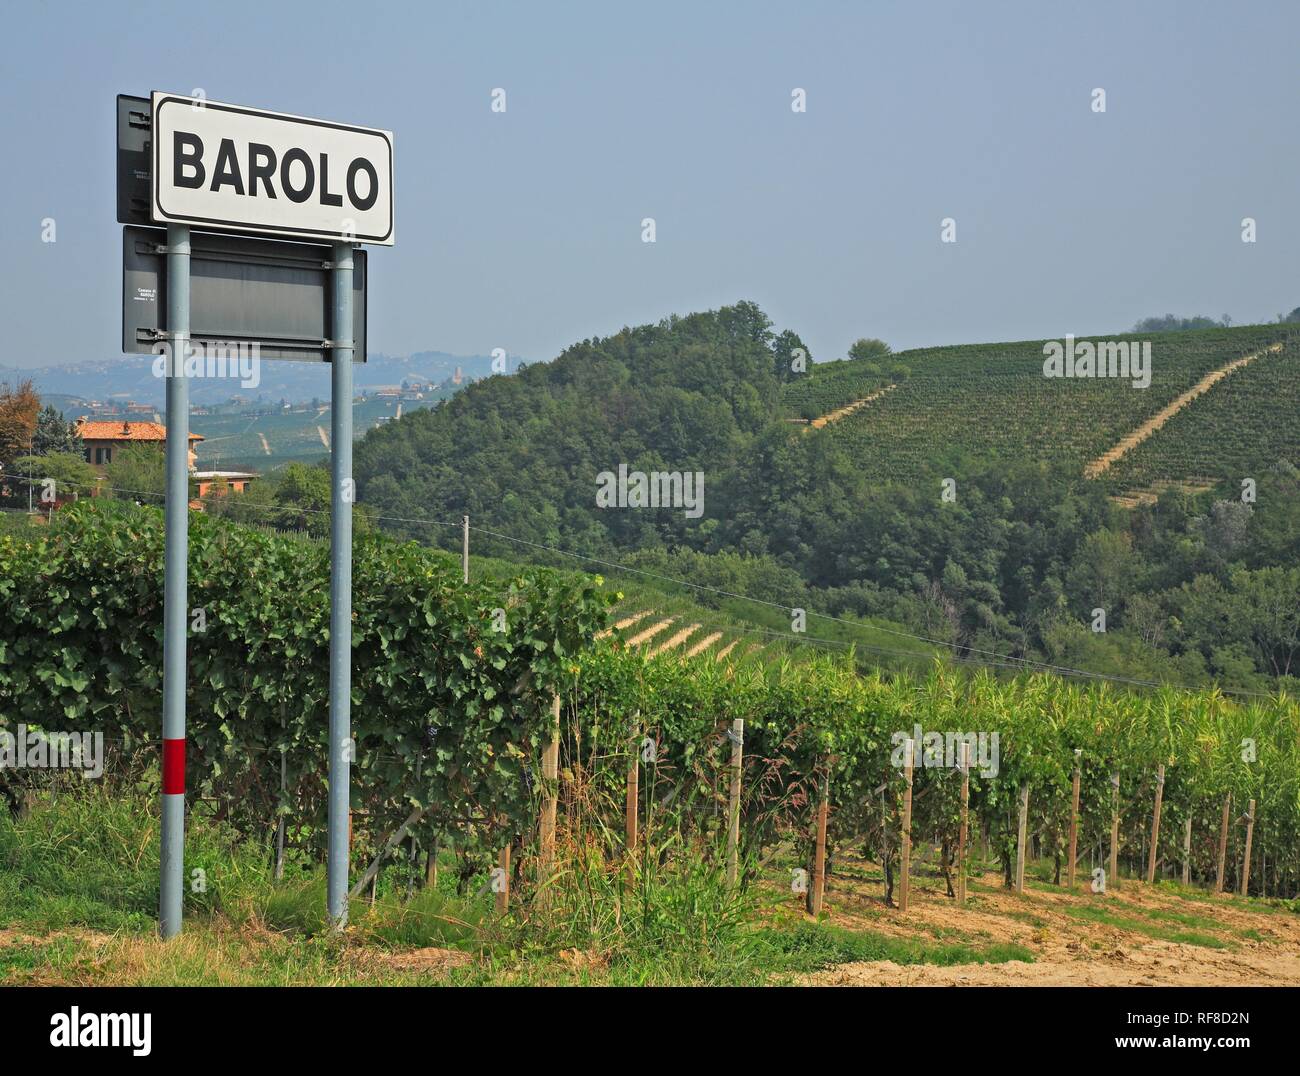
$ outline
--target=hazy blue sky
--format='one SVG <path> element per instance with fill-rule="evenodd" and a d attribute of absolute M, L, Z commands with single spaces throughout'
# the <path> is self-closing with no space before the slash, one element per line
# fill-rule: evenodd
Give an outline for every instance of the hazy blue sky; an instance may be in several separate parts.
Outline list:
<path fill-rule="evenodd" d="M 0 286 L 7 337 L 0 364 L 24 366 L 115 356 L 120 338 L 120 226 L 114 219 L 114 94 L 203 88 L 208 98 L 392 129 L 396 146 L 396 247 L 371 249 L 370 347 L 393 354 L 426 349 L 550 358 L 570 341 L 747 297 L 804 337 L 816 359 L 838 358 L 858 335 L 880 336 L 896 347 L 1122 330 L 1144 315 L 1176 311 L 1261 321 L 1300 304 L 1300 154 L 1296 122 L 1300 4 L 1249 4 L 1015 4 L 654 2 L 649 4 L 236 3 L 204 4 L 6 4 Z M 957 219 L 957 244 L 940 244 L 941 218 Z M 57 219 L 57 244 L 40 243 L 40 219 Z M 1258 219 L 1258 243 L 1241 243 L 1240 220 Z M 640 221 L 655 217 L 658 243 L 642 244 Z M 492 88 L 507 90 L 507 113 L 490 112 Z M 792 88 L 807 90 L 807 113 L 791 112 Z M 1093 87 L 1107 90 L 1106 114 L 1091 111 Z"/>

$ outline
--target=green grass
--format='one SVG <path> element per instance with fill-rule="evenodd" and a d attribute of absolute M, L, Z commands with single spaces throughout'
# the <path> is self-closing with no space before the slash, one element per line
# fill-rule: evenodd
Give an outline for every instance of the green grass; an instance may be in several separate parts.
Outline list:
<path fill-rule="evenodd" d="M 1136 909 L 1147 917 L 1160 922 L 1173 923 L 1182 926 L 1203 931 L 1211 931 L 1222 929 L 1222 925 L 1215 920 L 1202 916 L 1178 912 L 1162 908 L 1140 908 Z"/>
<path fill-rule="evenodd" d="M 1047 921 L 1038 916 L 1027 912 L 1010 911 L 1002 913 L 1004 916 L 1018 922 L 1021 922 L 1038 929 L 1046 928 L 1048 925 Z"/>
<path fill-rule="evenodd" d="M 1034 962 L 1030 949 L 1011 943 L 980 944 L 931 942 L 919 939 L 902 939 L 869 931 L 850 931 L 833 925 L 803 921 L 791 928 L 769 927 L 759 932 L 763 947 L 770 955 L 767 963 L 776 972 L 807 973 L 839 964 L 887 960 L 902 965 L 930 964 L 944 966 L 972 963 Z"/>
<path fill-rule="evenodd" d="M 1179 881 L 1163 880 L 1159 883 L 1161 891 L 1185 900 L 1220 906 L 1231 906 L 1237 898 L 1231 893 L 1214 893 L 1203 886 L 1195 885 L 1184 886 Z M 1300 899 L 1268 898 L 1251 897 L 1249 907 L 1252 914 L 1275 915 L 1300 914 Z"/>
<path fill-rule="evenodd" d="M 159 863 L 159 829 L 149 784 L 114 793 L 102 782 L 61 793 L 56 800 L 40 799 L 26 816 L 16 820 L 0 811 L 0 922 L 15 921 L 51 931 L 77 926 L 106 931 L 152 929 L 157 915 Z M 187 834 L 186 868 L 190 883 L 186 906 L 194 912 L 232 911 L 242 898 L 264 882 L 268 871 L 263 854 L 237 842 L 234 833 L 196 814 Z"/>
<path fill-rule="evenodd" d="M 291 861 L 284 881 L 273 880 L 267 847 L 240 839 L 200 810 L 193 811 L 187 833 L 187 870 L 203 870 L 205 891 L 186 893 L 186 929 L 181 938 L 165 944 L 156 941 L 158 857 L 156 775 L 135 784 L 97 783 L 38 797 L 28 814 L 18 819 L 0 813 L 0 926 L 11 933 L 0 942 L 0 983 L 265 984 L 424 983 L 550 985 L 755 985 L 785 981 L 835 965 L 871 961 L 945 966 L 1035 960 L 1031 948 L 918 921 L 910 938 L 808 920 L 786 900 L 762 890 L 739 895 L 723 886 L 716 866 L 691 855 L 672 855 L 641 878 L 636 900 L 628 898 L 621 871 L 608 871 L 599 857 L 586 864 L 563 858 L 550 915 L 528 915 L 525 903 L 503 921 L 494 917 L 490 895 L 456 893 L 452 857 L 447 853 L 437 888 L 420 888 L 407 900 L 405 868 L 385 873 L 376 898 L 351 901 L 349 931 L 341 939 L 326 930 L 323 870 L 318 865 Z M 1076 900 L 1053 905 L 1076 920 L 1160 940 L 1221 949 L 1264 938 L 1258 930 L 1230 929 L 1197 912 Z M 406 954 L 431 948 L 467 954 L 458 965 L 415 963 Z M 1049 924 L 1028 907 L 999 913 L 1038 929 Z M 874 879 L 871 868 L 840 867 L 845 881 Z M 971 881 L 972 890 L 1006 891 Z M 1270 910 L 1290 912 L 1287 901 Z"/>
<path fill-rule="evenodd" d="M 268 847 L 259 841 L 242 841 L 199 809 L 191 813 L 187 830 L 187 874 L 203 871 L 203 892 L 186 891 L 185 933 L 165 946 L 156 941 L 159 856 L 156 776 L 137 784 L 113 786 L 109 781 L 38 799 L 19 819 L 0 812 L 0 926 L 21 935 L 0 940 L 0 982 L 48 981 L 159 984 L 406 982 L 448 981 L 470 983 L 754 984 L 766 979 L 765 950 L 750 927 L 756 900 L 726 887 L 719 867 L 688 855 L 676 855 L 644 877 L 635 904 L 621 893 L 621 872 L 570 870 L 549 916 L 494 918 L 491 895 L 454 893 L 455 871 L 442 870 L 437 888 L 420 888 L 406 900 L 406 870 L 388 870 L 373 904 L 364 898 L 351 901 L 347 936 L 338 939 L 326 930 L 324 873 L 318 865 L 291 863 L 284 881 L 273 880 Z M 406 952 L 430 948 L 466 951 L 473 959 L 468 965 L 434 972 L 390 966 Z M 571 966 L 559 957 L 561 949 L 593 954 L 588 966 Z"/>
<path fill-rule="evenodd" d="M 473 951 L 478 949 L 488 935 L 488 909 L 485 902 L 457 897 L 435 888 L 417 890 L 409 900 L 391 896 L 378 901 L 366 917 L 357 921 L 366 937 L 378 943 L 397 948 L 439 947 Z M 316 905 L 323 908 L 323 898 Z"/>
<path fill-rule="evenodd" d="M 0 926 L 16 932 L 0 944 L 0 983 L 307 984 L 449 982 L 459 984 L 757 985 L 841 962 L 869 960 L 947 964 L 1033 959 L 1023 947 L 974 943 L 940 927 L 929 930 L 935 937 L 904 940 L 815 923 L 775 907 L 781 926 L 760 915 L 760 897 L 727 890 L 715 866 L 684 855 L 642 877 L 635 902 L 622 892 L 621 874 L 572 864 L 549 917 L 494 919 L 489 897 L 456 895 L 453 870 L 441 871 L 439 888 L 420 889 L 405 899 L 405 871 L 389 871 L 376 901 L 352 900 L 349 932 L 341 939 L 326 930 L 323 874 L 317 866 L 291 862 L 286 880 L 274 882 L 266 849 L 257 842 L 243 842 L 200 810 L 192 812 L 187 831 L 187 871 L 201 870 L 207 880 L 202 892 L 187 892 L 185 933 L 166 945 L 156 940 L 158 837 L 155 778 L 131 785 L 99 784 L 39 797 L 20 819 L 0 815 Z M 473 958 L 461 966 L 432 969 L 402 965 L 403 953 L 429 948 L 460 950 Z"/>
<path fill-rule="evenodd" d="M 1173 930 L 1144 919 L 1118 913 L 1107 908 L 1092 904 L 1082 904 L 1063 908 L 1066 914 L 1076 919 L 1105 925 L 1143 935 L 1154 939 L 1218 949 L 1234 948 L 1234 944 L 1224 939 L 1201 931 L 1189 930 Z M 1203 920 L 1213 929 L 1218 925 Z M 1186 919 L 1197 919 L 1189 915 Z M 1148 910 L 1134 909 L 1139 912 Z"/>

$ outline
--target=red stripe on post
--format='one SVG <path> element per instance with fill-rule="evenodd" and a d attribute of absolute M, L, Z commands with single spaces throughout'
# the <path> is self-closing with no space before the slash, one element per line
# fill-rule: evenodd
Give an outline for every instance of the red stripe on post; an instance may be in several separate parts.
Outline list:
<path fill-rule="evenodd" d="M 164 795 L 185 794 L 185 739 L 163 739 L 162 771 L 162 790 Z"/>

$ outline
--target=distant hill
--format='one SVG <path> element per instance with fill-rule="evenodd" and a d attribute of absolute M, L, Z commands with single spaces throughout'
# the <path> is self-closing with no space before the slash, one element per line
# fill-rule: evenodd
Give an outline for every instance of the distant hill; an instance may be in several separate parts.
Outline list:
<path fill-rule="evenodd" d="M 191 405 L 190 430 L 205 439 L 196 445 L 197 465 L 201 468 L 246 469 L 265 474 L 291 461 L 314 463 L 329 459 L 328 439 L 332 419 L 328 396 L 311 401 L 298 401 L 286 406 L 270 403 L 238 405 Z M 447 385 L 420 393 L 419 399 L 371 395 L 353 404 L 354 436 L 360 438 L 371 429 L 420 409 L 431 407 L 454 393 L 455 386 Z M 88 413 L 87 400 L 73 396 L 49 393 L 42 396 L 42 402 L 59 410 L 68 419 Z M 164 422 L 163 408 L 159 404 L 151 411 L 122 416 L 127 419 Z"/>
<path fill-rule="evenodd" d="M 196 447 L 197 465 L 205 468 L 246 469 L 265 474 L 291 461 L 310 463 L 323 462 L 329 458 L 329 440 L 332 417 L 328 399 L 321 399 L 314 405 L 305 403 L 286 408 L 277 407 L 215 408 L 209 413 L 191 415 L 190 429 L 205 438 Z M 353 405 L 354 436 L 360 438 L 369 430 L 419 409 L 432 406 L 445 394 L 435 393 L 422 400 L 404 400 L 372 396 Z"/>
<path fill-rule="evenodd" d="M 41 394 L 73 397 L 79 400 L 132 401 L 161 407 L 165 401 L 165 382 L 153 375 L 151 356 L 125 355 L 118 358 L 34 368 L 0 366 L 0 382 L 14 382 L 30 377 Z M 330 382 L 327 364 L 268 360 L 261 363 L 260 384 L 253 389 L 241 387 L 237 378 L 219 380 L 191 379 L 189 396 L 194 404 L 221 404 L 233 395 L 276 402 L 283 398 L 292 402 L 329 397 Z M 371 355 L 367 363 L 354 365 L 354 385 L 357 390 L 400 384 L 404 378 L 417 377 L 437 382 L 452 378 L 459 367 L 465 380 L 487 376 L 493 372 L 491 356 L 461 356 L 429 350 L 406 356 Z M 517 356 L 505 360 L 511 372 L 520 366 Z"/>
<path fill-rule="evenodd" d="M 425 501 L 450 511 L 512 520 L 529 536 L 581 536 L 598 547 L 626 548 L 689 539 L 688 530 L 672 512 L 602 513 L 595 508 L 596 475 L 622 464 L 633 470 L 704 471 L 707 488 L 715 495 L 745 485 L 745 452 L 765 434 L 799 432 L 798 453 L 842 453 L 873 484 L 926 482 L 1001 465 L 1044 464 L 1080 476 L 1087 473 L 1110 494 L 1184 482 L 1200 488 L 1284 461 L 1300 466 L 1300 337 L 1286 324 L 1077 338 L 1151 350 L 1148 384 L 1135 388 L 1136 377 L 1046 377 L 1044 340 L 918 349 L 862 360 L 815 363 L 803 374 L 781 382 L 766 318 L 748 303 L 713 313 L 674 318 L 572 346 L 554 362 L 474 385 L 444 408 L 395 423 L 369 437 L 357 463 L 360 482 L 379 481 L 373 497 L 407 513 Z M 813 483 L 834 483 L 828 473 L 812 476 Z M 736 319 L 746 319 L 740 336 L 731 336 Z M 1103 468 L 1088 468 L 1113 452 Z"/>
<path fill-rule="evenodd" d="M 1031 341 L 924 349 L 790 370 L 791 332 L 778 335 L 756 305 L 741 303 L 576 343 L 552 362 L 475 383 L 443 403 L 372 429 L 355 448 L 358 495 L 391 530 L 425 541 L 456 543 L 460 516 L 513 539 L 474 538 L 481 553 L 542 559 L 548 546 L 762 600 L 776 630 L 800 608 L 897 627 L 899 643 L 919 640 L 980 660 L 1041 660 L 1146 680 L 1261 688 L 1300 672 L 1300 345 L 1286 324 L 1078 338 L 1113 360 L 1120 344 L 1150 350 L 1150 366 L 1124 377 L 1044 376 L 1054 342 Z M 703 475 L 702 512 L 599 501 L 611 473 Z M 1263 630 L 1251 617 L 1263 595 L 1281 611 Z M 829 635 L 843 623 L 810 620 L 807 633 Z M 1071 370 L 1087 374 L 1084 348 Z M 1241 499 L 1247 477 L 1256 497 Z"/>

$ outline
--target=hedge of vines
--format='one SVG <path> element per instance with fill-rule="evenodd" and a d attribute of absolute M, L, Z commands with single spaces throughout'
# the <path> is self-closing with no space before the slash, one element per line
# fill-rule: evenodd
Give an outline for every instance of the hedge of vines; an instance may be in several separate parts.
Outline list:
<path fill-rule="evenodd" d="M 371 836 L 383 837 L 418 805 L 430 807 L 423 830 L 520 828 L 532 819 L 532 763 L 549 728 L 552 695 L 578 654 L 605 623 L 608 600 L 594 579 L 538 569 L 512 578 L 462 584 L 459 564 L 443 554 L 373 536 L 356 538 L 353 557 L 352 804 Z M 328 727 L 329 547 L 275 536 L 190 514 L 187 766 L 191 797 L 207 799 L 243 833 L 268 832 L 283 812 L 299 841 L 318 847 L 325 817 Z M 22 723 L 54 731 L 101 731 L 120 757 L 155 757 L 161 731 L 163 524 L 159 510 L 84 501 L 57 513 L 50 528 L 0 536 L 0 727 Z M 23 782 L 35 776 L 20 769 L 0 772 L 0 781 Z"/>
<path fill-rule="evenodd" d="M 1246 804 L 1256 800 L 1250 891 L 1293 898 L 1300 886 L 1300 707 L 1288 696 L 1232 701 L 1215 692 L 1132 692 L 1038 675 L 1009 679 L 936 667 L 927 678 L 861 676 L 848 657 L 729 664 L 664 655 L 649 661 L 614 638 L 595 641 L 613 598 L 596 578 L 540 570 L 463 585 L 458 564 L 446 555 L 374 536 L 357 539 L 354 553 L 353 800 L 371 848 L 418 806 L 430 809 L 414 835 L 426 846 L 436 836 L 485 851 L 513 839 L 525 853 L 536 831 L 541 748 L 550 735 L 552 694 L 562 697 L 561 796 L 567 816 L 600 811 L 610 852 L 617 853 L 623 788 L 633 751 L 641 759 L 642 813 L 656 812 L 692 839 L 692 854 L 719 855 L 725 830 L 730 723 L 746 721 L 742 835 L 751 869 L 792 840 L 806 852 L 817 798 L 829 789 L 831 845 L 863 847 L 877 860 L 896 862 L 902 789 L 897 734 L 959 732 L 998 734 L 997 774 L 971 773 L 972 829 L 1009 872 L 1021 784 L 1030 788 L 1030 830 L 1043 857 L 1064 855 L 1076 748 L 1082 775 L 1080 858 L 1108 850 L 1113 773 L 1120 780 L 1122 862 L 1142 870 L 1159 763 L 1166 766 L 1159 857 L 1180 868 L 1184 820 L 1193 819 L 1193 875 L 1213 877 L 1223 799 L 1233 797 L 1227 883 L 1234 886 L 1240 870 Z M 284 816 L 295 845 L 319 854 L 325 813 L 328 675 L 328 548 L 266 534 L 196 515 L 191 518 L 189 608 L 203 611 L 189 634 L 189 788 L 246 834 L 266 837 Z M 162 518 L 154 509 L 85 502 L 57 513 L 50 527 L 0 536 L 0 727 L 28 724 L 59 731 L 101 730 L 123 760 L 156 759 L 161 720 Z M 923 738 L 914 777 L 914 841 L 943 865 L 951 861 L 957 830 L 960 775 L 948 765 L 928 766 Z M 33 779 L 29 772 L 0 772 L 0 789 Z"/>
<path fill-rule="evenodd" d="M 1240 873 L 1248 801 L 1256 800 L 1250 891 L 1294 898 L 1300 891 L 1300 707 L 1288 696 L 1234 702 L 1215 692 L 1188 693 L 1165 689 L 1143 694 L 1037 675 L 1008 679 L 938 667 L 925 678 L 862 676 L 843 658 L 726 667 L 710 659 L 644 658 L 607 646 L 587 656 L 569 692 L 565 759 L 615 786 L 624 780 L 630 752 L 650 738 L 655 744 L 653 772 L 642 779 L 654 785 L 660 803 L 689 801 L 688 825 L 724 832 L 730 745 L 724 732 L 736 716 L 746 719 L 742 829 L 754 862 L 766 856 L 773 843 L 793 837 L 806 853 L 820 789 L 830 788 L 830 847 L 861 846 L 877 861 L 897 862 L 903 777 L 899 741 L 921 727 L 914 772 L 914 845 L 942 866 L 953 861 L 958 832 L 960 773 L 948 763 L 925 733 L 998 734 L 997 775 L 972 752 L 971 828 L 1011 877 L 1021 784 L 1030 786 L 1028 829 L 1040 857 L 1065 859 L 1076 751 L 1081 773 L 1080 878 L 1089 882 L 1089 862 L 1105 863 L 1109 851 L 1113 774 L 1119 777 L 1121 868 L 1144 874 L 1159 764 L 1166 766 L 1158 855 L 1164 873 L 1181 874 L 1185 819 L 1193 819 L 1192 874 L 1197 881 L 1214 878 L 1224 796 L 1233 797 L 1225 885 L 1235 886 Z"/>

